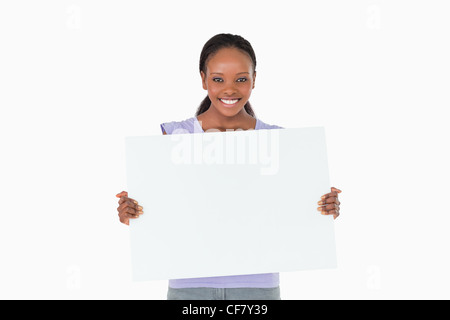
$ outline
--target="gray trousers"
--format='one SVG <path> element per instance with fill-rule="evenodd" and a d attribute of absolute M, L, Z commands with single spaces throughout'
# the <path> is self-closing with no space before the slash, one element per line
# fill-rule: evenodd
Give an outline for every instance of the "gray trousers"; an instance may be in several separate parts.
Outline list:
<path fill-rule="evenodd" d="M 197 288 L 173 288 L 169 287 L 167 295 L 167 300 L 281 300 L 279 287 L 271 288 L 209 288 L 205 287 Z"/>

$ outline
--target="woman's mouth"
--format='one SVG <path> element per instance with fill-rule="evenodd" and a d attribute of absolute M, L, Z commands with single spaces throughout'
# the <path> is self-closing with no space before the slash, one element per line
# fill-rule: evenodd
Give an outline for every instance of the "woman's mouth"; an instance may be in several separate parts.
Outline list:
<path fill-rule="evenodd" d="M 242 100 L 239 98 L 219 98 L 219 99 L 225 107 L 232 107 L 236 105 L 239 100 Z"/>

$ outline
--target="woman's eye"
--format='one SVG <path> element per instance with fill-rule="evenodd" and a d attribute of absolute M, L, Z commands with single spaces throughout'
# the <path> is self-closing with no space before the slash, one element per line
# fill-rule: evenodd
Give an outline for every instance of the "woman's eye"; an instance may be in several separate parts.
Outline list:
<path fill-rule="evenodd" d="M 222 82 L 225 81 L 221 78 L 213 78 L 212 81 L 215 82 Z M 239 82 L 246 82 L 248 79 L 244 77 L 242 78 L 240 78 L 235 81 Z"/>

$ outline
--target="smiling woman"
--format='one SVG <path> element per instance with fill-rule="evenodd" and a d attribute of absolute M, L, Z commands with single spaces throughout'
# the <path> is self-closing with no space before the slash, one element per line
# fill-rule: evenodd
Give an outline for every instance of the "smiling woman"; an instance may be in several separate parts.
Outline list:
<path fill-rule="evenodd" d="M 252 91 L 255 87 L 256 73 L 256 59 L 255 54 L 249 42 L 240 36 L 229 34 L 218 34 L 210 39 L 205 45 L 201 53 L 199 66 L 203 89 L 207 90 L 208 94 L 199 107 L 194 117 L 185 120 L 162 123 L 161 127 L 163 134 L 173 135 L 174 139 L 183 138 L 181 133 L 187 134 L 221 131 L 281 129 L 282 127 L 265 123 L 256 117 L 250 105 L 249 101 Z M 181 279 L 170 279 L 167 299 L 252 299 L 276 300 L 280 298 L 279 273 L 252 274 Z M 234 163 L 234 152 L 223 152 L 224 141 L 207 145 L 207 150 L 201 150 L 197 147 L 192 155 L 190 143 L 181 143 L 175 161 L 200 163 L 196 160 L 210 162 L 221 162 Z M 118 193 L 119 201 L 119 216 L 122 223 L 128 224 L 129 220 L 137 218 L 143 213 L 143 209 L 136 200 L 128 198 L 128 192 Z M 339 214 L 338 190 L 332 189 L 332 193 L 325 195 L 318 204 L 321 214 L 333 214 L 336 218 Z M 268 170 L 264 174 L 272 174 L 278 170 L 278 159 L 274 158 Z M 254 140 L 244 148 L 250 150 L 257 150 L 258 142 Z M 210 141 L 209 135 L 193 135 L 199 141 L 204 138 Z M 269 137 L 277 139 L 277 132 L 272 132 Z M 217 134 L 216 138 L 224 138 Z M 234 135 L 227 135 L 228 139 Z M 188 145 L 188 150 L 183 149 Z M 224 158 L 225 153 L 229 158 Z"/>
<path fill-rule="evenodd" d="M 245 110 L 245 106 L 249 100 L 255 81 L 256 73 L 253 69 L 253 65 L 250 57 L 239 49 L 235 48 L 223 48 L 216 53 L 208 61 L 206 70 L 201 72 L 203 88 L 208 91 L 208 96 L 211 102 L 210 108 L 207 111 L 211 112 L 216 111 L 220 114 L 224 112 L 223 107 L 228 108 L 234 107 L 233 110 L 228 111 L 226 116 L 230 116 L 229 112 L 237 115 L 251 117 Z"/>
<path fill-rule="evenodd" d="M 207 97 L 203 100 L 196 113 L 199 119 L 209 127 L 220 128 L 230 128 L 231 123 L 241 122 L 241 128 L 247 127 L 250 128 L 255 128 L 255 114 L 251 107 L 249 100 L 252 91 L 255 87 L 256 71 L 256 57 L 253 49 L 250 43 L 239 35 L 224 34 L 220 34 L 211 38 L 204 46 L 200 58 L 199 69 L 201 76 L 203 89 L 208 91 Z"/>

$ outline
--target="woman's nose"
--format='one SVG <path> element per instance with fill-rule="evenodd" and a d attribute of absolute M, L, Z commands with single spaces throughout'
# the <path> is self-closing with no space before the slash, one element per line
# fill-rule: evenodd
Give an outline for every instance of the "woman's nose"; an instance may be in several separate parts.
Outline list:
<path fill-rule="evenodd" d="M 232 95 L 237 92 L 236 87 L 234 82 L 232 82 L 227 84 L 224 90 L 224 94 L 232 96 L 230 95 Z"/>

